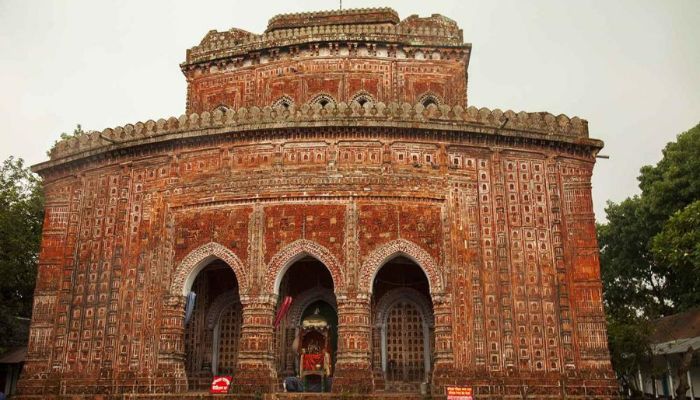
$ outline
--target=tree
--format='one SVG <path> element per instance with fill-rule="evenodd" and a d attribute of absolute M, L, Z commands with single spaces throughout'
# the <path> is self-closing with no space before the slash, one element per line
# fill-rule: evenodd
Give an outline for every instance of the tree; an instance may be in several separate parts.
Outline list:
<path fill-rule="evenodd" d="M 639 178 L 640 188 L 648 208 L 649 215 L 654 218 L 660 229 L 670 216 L 700 198 L 700 123 L 691 129 L 677 136 L 677 141 L 668 143 L 663 150 L 663 158 L 654 166 L 646 166 L 641 169 L 641 174 Z"/>
<path fill-rule="evenodd" d="M 649 230 L 647 249 L 651 255 L 649 259 L 656 265 L 659 276 L 665 280 L 665 293 L 671 306 L 664 314 L 682 312 L 699 304 L 700 296 L 696 294 L 700 281 L 700 266 L 698 259 L 697 247 L 687 241 L 698 237 L 700 224 L 697 220 L 699 206 L 694 204 L 700 200 L 700 123 L 693 128 L 679 135 L 676 141 L 668 143 L 663 152 L 663 156 L 657 165 L 643 167 L 639 178 L 643 201 L 644 213 L 648 220 Z M 682 253 L 684 259 L 679 258 Z"/>
<path fill-rule="evenodd" d="M 691 203 L 681 210 L 675 212 L 664 225 L 662 230 L 652 239 L 652 251 L 654 258 L 658 263 L 667 267 L 668 271 L 668 280 L 674 283 L 667 286 L 668 295 L 675 304 L 676 308 L 682 310 L 688 309 L 700 304 L 700 199 Z"/>
<path fill-rule="evenodd" d="M 648 370 L 650 324 L 654 319 L 684 311 L 700 305 L 700 124 L 676 137 L 676 141 L 668 143 L 664 149 L 662 158 L 656 165 L 641 167 L 639 179 L 641 194 L 626 199 L 618 204 L 609 202 L 605 211 L 609 222 L 598 226 L 598 236 L 601 252 L 601 271 L 608 324 L 609 343 L 613 365 L 619 376 L 627 376 L 637 370 Z"/>
<path fill-rule="evenodd" d="M 10 157 L 1 164 L 0 171 L 0 278 L 0 340 L 0 352 L 9 346 L 21 343 L 27 339 L 19 336 L 21 332 L 18 318 L 27 318 L 31 316 L 33 294 L 37 269 L 37 262 L 43 217 L 43 194 L 40 179 L 25 167 L 23 160 Z"/>
<path fill-rule="evenodd" d="M 637 376 L 639 370 L 643 371 L 647 374 L 655 375 L 658 371 L 653 370 L 651 347 L 649 345 L 649 340 L 652 330 L 652 326 L 646 319 L 630 316 L 626 319 L 618 318 L 611 318 L 609 315 L 608 329 L 611 357 L 624 392 L 632 391 L 637 392 L 632 382 Z M 635 397 L 639 397 L 639 393 L 635 393 Z"/>
<path fill-rule="evenodd" d="M 601 249 L 601 272 L 605 295 L 604 300 L 608 313 L 620 319 L 627 320 L 636 315 L 661 315 L 669 312 L 669 300 L 665 291 L 667 283 L 649 248 L 649 241 L 654 231 L 646 214 L 642 199 L 637 195 L 617 204 L 609 202 L 606 208 L 608 223 L 598 226 L 598 238 Z"/>

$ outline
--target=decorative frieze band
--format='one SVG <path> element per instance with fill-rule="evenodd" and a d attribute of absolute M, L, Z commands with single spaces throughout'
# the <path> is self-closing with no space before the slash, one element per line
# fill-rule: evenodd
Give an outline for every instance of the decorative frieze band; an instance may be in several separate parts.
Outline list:
<path fill-rule="evenodd" d="M 51 161 L 67 158 L 75 159 L 96 154 L 95 149 L 104 152 L 119 150 L 133 146 L 221 133 L 217 128 L 235 127 L 236 132 L 266 129 L 310 128 L 328 126 L 400 126 L 404 123 L 413 128 L 464 131 L 481 127 L 493 128 L 496 135 L 538 137 L 549 140 L 580 143 L 585 138 L 588 145 L 602 147 L 602 143 L 588 138 L 587 121 L 576 117 L 570 118 L 564 115 L 555 116 L 547 112 L 533 113 L 493 110 L 483 108 L 442 105 L 438 106 L 432 104 L 425 108 L 421 103 L 366 103 L 361 107 L 356 101 L 349 105 L 342 102 L 337 104 L 329 103 L 323 108 L 320 104 L 284 107 L 257 107 L 221 110 L 185 115 L 127 125 L 88 133 L 60 141 L 50 150 Z M 41 170 L 44 164 L 39 164 L 36 169 Z"/>

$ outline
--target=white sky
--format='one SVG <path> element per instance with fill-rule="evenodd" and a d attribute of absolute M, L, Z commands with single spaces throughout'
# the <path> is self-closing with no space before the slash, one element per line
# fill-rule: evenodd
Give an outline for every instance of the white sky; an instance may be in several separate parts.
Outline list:
<path fill-rule="evenodd" d="M 493 1 L 376 1 L 344 0 L 344 8 L 389 6 L 397 10 L 402 19 L 412 14 L 426 16 L 436 12 L 456 20 L 464 32 L 464 40 L 473 44 L 469 75 L 469 105 L 519 111 L 545 111 L 588 119 L 591 136 L 606 141 L 602 154 L 610 155 L 610 160 L 599 160 L 595 169 L 593 194 L 597 219 L 603 220 L 605 200 L 619 201 L 636 192 L 639 167 L 659 161 L 664 144 L 700 121 L 700 0 L 689 0 Z M 334 9 L 338 1 L 185 1 L 0 0 L 0 160 L 14 154 L 33 164 L 46 159 L 45 153 L 62 131 L 71 132 L 78 122 L 86 129 L 102 129 L 150 119 L 181 115 L 184 111 L 186 86 L 178 64 L 184 60 L 186 49 L 198 44 L 209 29 L 227 30 L 233 26 L 261 34 L 269 18 L 279 13 Z"/>

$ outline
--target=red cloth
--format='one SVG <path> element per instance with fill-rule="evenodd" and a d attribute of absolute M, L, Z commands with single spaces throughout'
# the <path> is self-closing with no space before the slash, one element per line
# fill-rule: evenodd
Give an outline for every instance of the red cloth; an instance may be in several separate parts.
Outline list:
<path fill-rule="evenodd" d="M 283 319 L 290 307 L 292 302 L 292 297 L 290 296 L 286 296 L 283 301 L 282 305 L 278 311 L 276 318 L 274 322 L 274 328 L 278 327 L 282 319 Z"/>
<path fill-rule="evenodd" d="M 309 354 L 303 354 L 303 371 L 312 371 L 317 369 L 316 365 L 323 367 L 324 356 L 323 353 L 313 353 Z"/>

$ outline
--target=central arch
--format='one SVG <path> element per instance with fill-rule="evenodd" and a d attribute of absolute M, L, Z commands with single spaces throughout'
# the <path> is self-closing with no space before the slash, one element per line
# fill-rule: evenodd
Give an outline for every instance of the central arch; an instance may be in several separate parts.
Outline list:
<path fill-rule="evenodd" d="M 305 391 L 327 390 L 325 383 L 331 380 L 337 347 L 337 307 L 335 292 L 343 287 L 344 279 L 340 264 L 330 251 L 318 243 L 303 238 L 283 247 L 269 262 L 263 290 L 277 298 L 274 346 L 278 376 L 298 376 L 305 381 Z M 315 319 L 318 312 L 321 319 L 326 321 L 326 330 L 322 331 L 309 330 L 304 321 L 308 318 Z M 308 357 L 320 357 L 323 370 L 322 376 L 307 366 Z"/>
<path fill-rule="evenodd" d="M 265 292 L 278 295 L 281 281 L 290 266 L 303 258 L 308 256 L 314 258 L 324 264 L 330 273 L 332 278 L 335 291 L 341 290 L 344 286 L 344 277 L 339 263 L 329 250 L 323 246 L 315 242 L 304 239 L 300 239 L 287 245 L 275 255 L 273 256 L 268 265 L 265 283 Z"/>

